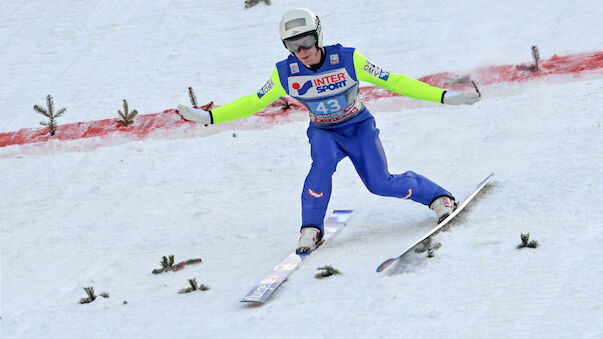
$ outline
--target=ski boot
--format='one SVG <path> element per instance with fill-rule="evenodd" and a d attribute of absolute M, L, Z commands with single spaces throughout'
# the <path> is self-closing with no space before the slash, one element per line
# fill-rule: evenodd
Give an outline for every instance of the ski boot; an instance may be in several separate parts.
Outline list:
<path fill-rule="evenodd" d="M 437 215 L 438 220 L 438 224 L 444 220 L 456 209 L 457 205 L 453 197 L 445 196 L 441 196 L 436 199 L 430 204 L 429 208 L 435 211 Z"/>
<path fill-rule="evenodd" d="M 306 226 L 301 229 L 301 233 L 296 251 L 297 254 L 308 253 L 315 249 L 317 244 L 322 240 L 322 235 L 321 230 L 317 228 L 312 226 Z"/>

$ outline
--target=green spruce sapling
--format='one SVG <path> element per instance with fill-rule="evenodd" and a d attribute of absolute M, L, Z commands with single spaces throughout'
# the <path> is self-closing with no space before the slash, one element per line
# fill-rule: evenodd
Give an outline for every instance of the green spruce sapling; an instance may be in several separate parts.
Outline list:
<path fill-rule="evenodd" d="M 50 120 L 47 122 L 40 122 L 40 124 L 49 128 L 50 135 L 54 136 L 56 132 L 57 126 L 56 119 L 64 114 L 67 108 L 61 108 L 58 112 L 54 113 L 54 104 L 53 99 L 51 95 L 47 95 L 47 108 L 44 108 L 38 105 L 34 105 L 33 107 L 35 111 L 47 117 Z"/>
<path fill-rule="evenodd" d="M 85 304 L 93 302 L 97 297 L 94 292 L 94 288 L 92 286 L 88 287 L 84 287 L 84 291 L 86 292 L 87 296 L 86 298 L 81 298 L 79 303 L 81 304 Z M 104 298 L 109 298 L 109 294 L 106 292 L 104 292 L 99 295 Z"/>
<path fill-rule="evenodd" d="M 434 257 L 434 252 L 440 248 L 441 247 L 441 243 L 437 242 L 433 244 L 431 242 L 431 238 L 428 238 L 422 242 L 419 248 L 418 246 L 415 250 L 416 253 L 420 253 L 427 252 L 427 257 L 430 258 Z"/>
<path fill-rule="evenodd" d="M 200 291 L 205 291 L 209 290 L 209 287 L 203 284 L 202 284 L 198 286 L 196 281 L 196 277 L 188 280 L 190 287 L 179 290 L 179 294 L 189 293 L 195 291 L 199 290 Z"/>
<path fill-rule="evenodd" d="M 317 270 L 323 271 L 315 275 L 315 278 L 320 279 L 322 279 L 330 276 L 335 275 L 341 274 L 341 272 L 330 265 L 325 265 L 325 266 L 317 268 Z"/>
<path fill-rule="evenodd" d="M 536 248 L 540 245 L 539 244 L 536 240 L 529 241 L 530 233 L 526 233 L 528 234 L 521 234 L 521 239 L 522 243 L 516 246 L 519 249 L 521 249 L 525 247 L 532 248 Z"/>
<path fill-rule="evenodd" d="M 124 98 L 123 103 L 123 107 L 124 111 L 118 110 L 118 114 L 119 114 L 121 118 L 118 122 L 122 124 L 123 126 L 127 126 L 133 123 L 134 121 L 134 117 L 138 115 L 138 113 L 136 109 L 135 109 L 131 112 L 129 112 L 128 104 L 126 100 Z"/>
<path fill-rule="evenodd" d="M 259 0 L 245 0 L 244 5 L 245 3 L 245 8 L 249 8 L 254 6 L 258 4 L 261 1 Z M 271 0 L 261 0 L 266 3 L 267 6 L 271 5 Z"/>
<path fill-rule="evenodd" d="M 169 258 L 165 256 L 163 256 L 161 261 L 160 263 L 162 267 L 161 269 L 155 269 L 151 272 L 154 274 L 157 274 L 169 271 L 171 270 L 174 263 L 174 255 L 170 255 Z"/>

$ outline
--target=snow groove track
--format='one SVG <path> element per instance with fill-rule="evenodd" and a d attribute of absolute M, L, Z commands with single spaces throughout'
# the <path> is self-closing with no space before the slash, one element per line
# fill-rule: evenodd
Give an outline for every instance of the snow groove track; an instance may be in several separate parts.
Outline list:
<path fill-rule="evenodd" d="M 563 56 L 554 55 L 550 60 L 541 61 L 539 72 L 534 72 L 520 69 L 514 65 L 492 66 L 478 69 L 470 74 L 459 74 L 448 72 L 436 73 L 418 79 L 431 85 L 455 90 L 470 89 L 472 79 L 481 85 L 489 85 L 502 82 L 512 82 L 538 79 L 546 76 L 570 74 L 576 76 L 586 72 L 599 71 L 603 68 L 603 52 L 594 52 Z M 203 127 L 193 123 L 184 121 L 176 114 L 174 109 L 169 109 L 159 113 L 140 115 L 136 117 L 135 124 L 125 127 L 119 124 L 117 119 L 109 119 L 60 125 L 57 130 L 57 134 L 52 139 L 61 140 L 73 140 L 114 135 L 119 136 L 127 136 L 133 140 L 140 140 L 157 131 L 163 131 L 179 129 L 198 129 Z M 14 132 L 0 133 L 0 147 L 47 142 L 50 138 L 47 128 L 27 128 Z M 305 109 L 291 98 L 286 98 L 288 106 L 282 101 L 276 102 L 257 114 L 262 119 L 272 119 L 301 112 Z M 361 98 L 366 102 L 382 98 L 398 96 L 397 94 L 375 86 L 361 87 Z"/>

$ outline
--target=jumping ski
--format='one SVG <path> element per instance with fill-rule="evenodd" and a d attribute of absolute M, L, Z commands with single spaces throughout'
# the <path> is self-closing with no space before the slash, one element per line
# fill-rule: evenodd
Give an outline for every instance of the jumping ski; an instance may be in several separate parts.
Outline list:
<path fill-rule="evenodd" d="M 324 223 L 324 233 L 323 238 L 313 251 L 306 253 L 298 254 L 294 251 L 279 264 L 242 298 L 241 302 L 248 302 L 258 304 L 264 303 L 273 292 L 295 271 L 308 256 L 315 252 L 338 232 L 348 221 L 353 211 L 351 210 L 335 210 Z"/>
<path fill-rule="evenodd" d="M 445 219 L 441 222 L 433 229 L 410 246 L 406 249 L 400 254 L 396 257 L 387 259 L 377 267 L 377 273 L 382 272 L 386 270 L 389 266 L 401 258 L 413 248 L 435 233 L 447 224 L 466 207 L 477 194 L 491 181 L 494 176 L 493 173 L 486 177 L 483 181 L 477 185 L 473 192 L 463 199 L 455 210 Z"/>

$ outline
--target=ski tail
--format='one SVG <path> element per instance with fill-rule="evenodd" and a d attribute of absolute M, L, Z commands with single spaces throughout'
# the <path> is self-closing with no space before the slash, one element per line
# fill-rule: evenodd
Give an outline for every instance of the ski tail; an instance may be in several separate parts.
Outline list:
<path fill-rule="evenodd" d="M 396 258 L 390 258 L 386 260 L 381 264 L 379 265 L 376 271 L 378 272 L 378 273 L 383 271 L 389 267 L 392 263 L 396 261 Z"/>

